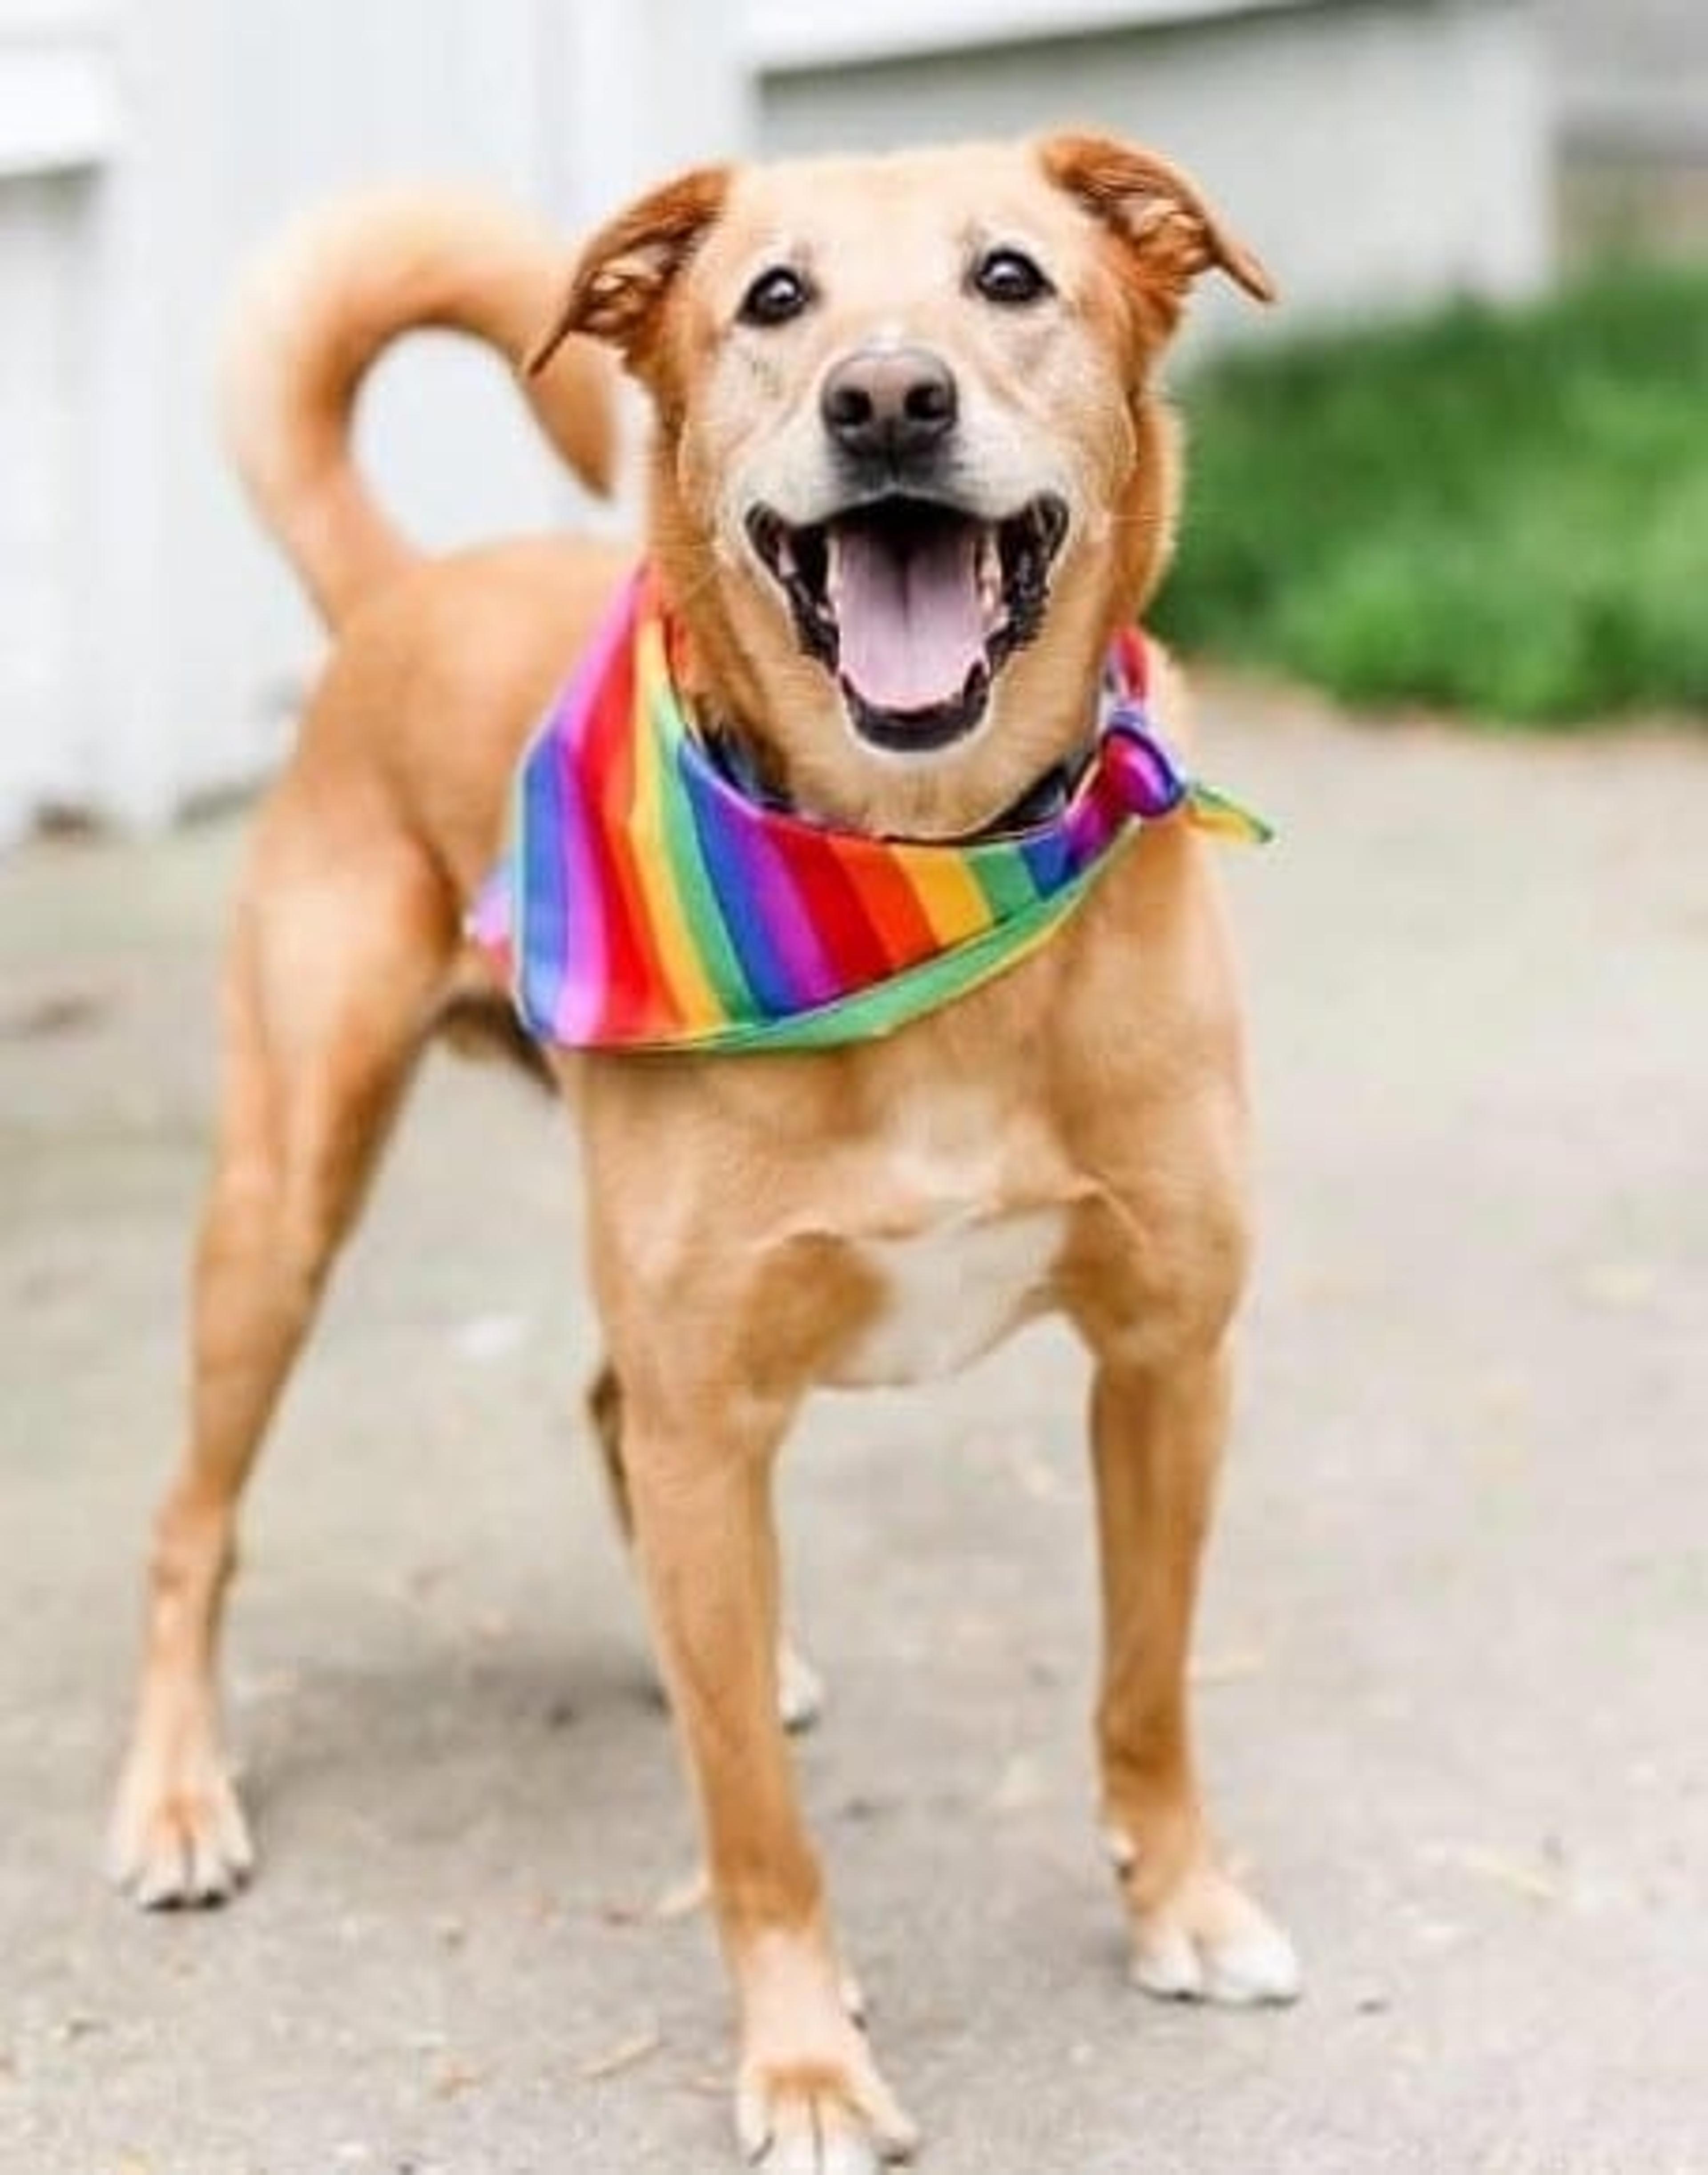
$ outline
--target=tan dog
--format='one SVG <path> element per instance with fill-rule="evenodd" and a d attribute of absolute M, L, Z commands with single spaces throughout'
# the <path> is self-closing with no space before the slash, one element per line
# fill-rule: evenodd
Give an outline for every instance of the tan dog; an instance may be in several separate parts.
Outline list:
<path fill-rule="evenodd" d="M 115 1874 L 149 1904 L 220 1897 L 247 1872 L 251 1852 L 217 1741 L 214 1646 L 240 1487 L 420 1049 L 485 977 L 459 936 L 464 911 L 500 848 L 507 786 L 529 730 L 607 605 L 626 559 L 583 543 L 518 543 L 428 563 L 413 557 L 364 496 L 349 462 L 348 413 L 361 373 L 384 341 L 417 322 L 455 321 L 513 353 L 540 334 L 533 393 L 556 442 L 589 473 L 605 462 L 609 388 L 596 339 L 619 349 L 656 411 L 647 547 L 693 659 L 692 702 L 797 808 L 868 832 L 944 838 L 988 827 L 1088 743 L 1105 645 L 1151 596 L 1170 547 L 1177 462 L 1152 373 L 1195 277 L 1217 268 L 1261 297 L 1267 282 L 1182 176 L 1153 155 L 1094 138 L 684 176 L 596 235 L 557 310 L 546 243 L 451 203 L 357 213 L 275 267 L 241 336 L 233 390 L 239 464 L 326 614 L 338 644 L 290 764 L 262 812 L 230 951 L 220 1152 L 198 1260 L 190 1447 L 159 1520 L 141 1711 L 114 1824 Z M 1193 1773 L 1185 1680 L 1195 1585 L 1228 1411 L 1228 1336 L 1246 1260 L 1245 1107 L 1234 980 L 1205 847 L 1171 822 L 1118 860 L 1055 939 L 995 981 L 888 1039 L 821 1055 L 548 1058 L 577 1101 L 586 1147 L 593 1277 L 610 1353 L 595 1409 L 623 1472 L 661 1659 L 700 1792 L 716 1908 L 740 2008 L 739 2127 L 745 2150 L 777 2172 L 866 2169 L 912 2144 L 851 2004 L 778 1717 L 778 1570 L 770 1504 L 773 1462 L 800 1398 L 814 1384 L 910 1380 L 962 1364 L 1044 1309 L 1065 1312 L 1088 1345 L 1106 1630 L 1098 1724 L 1103 1815 L 1146 1987 L 1238 2001 L 1290 1998 L 1297 1975 L 1288 1944 L 1217 1865 Z M 960 582 L 958 637 L 876 626 L 883 581 L 850 604 L 851 554 L 904 553 L 921 496 Z"/>

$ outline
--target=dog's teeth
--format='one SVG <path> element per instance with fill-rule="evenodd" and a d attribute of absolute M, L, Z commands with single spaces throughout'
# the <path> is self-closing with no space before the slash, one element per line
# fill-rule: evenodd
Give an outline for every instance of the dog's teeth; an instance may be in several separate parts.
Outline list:
<path fill-rule="evenodd" d="M 987 618 L 994 618 L 1002 605 L 1004 586 L 1002 561 L 998 533 L 995 528 L 985 528 L 979 539 L 976 573 L 979 601 Z"/>

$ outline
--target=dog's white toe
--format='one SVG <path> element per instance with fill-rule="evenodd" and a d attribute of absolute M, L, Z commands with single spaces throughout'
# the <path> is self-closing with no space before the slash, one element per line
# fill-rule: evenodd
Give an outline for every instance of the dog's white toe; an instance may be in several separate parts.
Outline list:
<path fill-rule="evenodd" d="M 822 1679 L 807 1659 L 786 1638 L 780 1642 L 778 1660 L 779 1715 L 785 1728 L 791 1733 L 802 1733 L 814 1727 L 822 1714 L 827 1692 Z"/>
<path fill-rule="evenodd" d="M 1135 1946 L 1131 1973 L 1136 1985 L 1160 1999 L 1191 1999 L 1203 1998 L 1206 1985 L 1204 1967 L 1196 1944 L 1181 1927 L 1168 1925 L 1151 1934 L 1141 1934 Z"/>
<path fill-rule="evenodd" d="M 1299 1998 L 1303 1981 L 1297 1954 L 1290 1938 L 1278 1927 L 1266 1919 L 1245 1935 L 1210 1946 L 1206 1954 L 1205 1997 L 1230 2005 L 1291 2003 Z"/>

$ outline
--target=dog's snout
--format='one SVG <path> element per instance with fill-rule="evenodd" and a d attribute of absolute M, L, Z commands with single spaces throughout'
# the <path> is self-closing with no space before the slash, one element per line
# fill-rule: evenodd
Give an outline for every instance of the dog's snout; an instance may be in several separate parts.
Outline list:
<path fill-rule="evenodd" d="M 958 414 L 958 392 L 954 375 L 941 356 L 920 346 L 861 348 L 843 359 L 827 376 L 821 393 L 821 413 L 828 434 L 843 450 L 859 458 L 897 458 L 924 453 L 939 444 L 952 430 Z"/>

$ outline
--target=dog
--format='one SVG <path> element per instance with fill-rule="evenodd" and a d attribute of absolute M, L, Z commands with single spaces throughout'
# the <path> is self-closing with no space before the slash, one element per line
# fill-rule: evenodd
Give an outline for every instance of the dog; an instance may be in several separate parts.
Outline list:
<path fill-rule="evenodd" d="M 517 1034 L 496 970 L 469 920 L 504 854 L 512 776 L 561 681 L 620 607 L 632 554 L 590 540 L 521 540 L 431 560 L 412 551 L 366 493 L 350 451 L 352 401 L 377 353 L 418 323 L 456 323 L 515 359 L 547 436 L 589 481 L 610 473 L 620 361 L 651 405 L 644 555 L 696 763 L 722 765 L 713 791 L 805 831 L 928 853 L 1024 833 L 1085 769 L 1112 652 L 1154 592 L 1171 553 L 1181 461 L 1156 372 L 1196 280 L 1214 271 L 1266 301 L 1270 281 L 1185 174 L 1152 152 L 1093 135 L 686 175 L 646 195 L 596 232 L 567 277 L 550 236 L 455 198 L 368 203 L 319 225 L 264 271 L 241 317 L 227 390 L 237 467 L 327 621 L 333 646 L 291 759 L 260 809 L 230 936 L 217 1154 L 196 1259 L 189 1446 L 156 1523 L 139 1711 L 111 1829 L 111 1872 L 144 1905 L 219 1900 L 249 1873 L 252 1849 L 218 1738 L 215 1650 L 241 1487 L 420 1051 L 445 1025 Z M 832 1928 L 783 1735 L 772 1469 L 797 1405 L 814 1385 L 912 1382 L 961 1366 L 1040 1312 L 1065 1314 L 1087 1346 L 1104 1630 L 1097 1720 L 1103 1817 L 1141 1985 L 1166 1996 L 1283 2002 L 1299 1983 L 1291 1944 L 1219 1862 L 1194 1772 L 1185 1677 L 1197 1573 L 1228 1411 L 1230 1333 L 1248 1256 L 1247 1112 L 1236 979 L 1206 841 L 1165 814 L 1112 855 L 1040 940 L 892 1031 L 782 1048 L 563 1046 L 535 1032 L 528 1055 L 574 1104 L 587 1163 L 590 1270 L 607 1351 L 592 1405 L 627 1515 L 670 1698 L 698 1791 L 713 1902 L 738 2012 L 738 2137 L 775 2174 L 870 2168 L 911 2151 L 915 2130 L 880 2073 Z M 1147 643 L 1145 710 L 1188 745 L 1178 673 Z"/>

